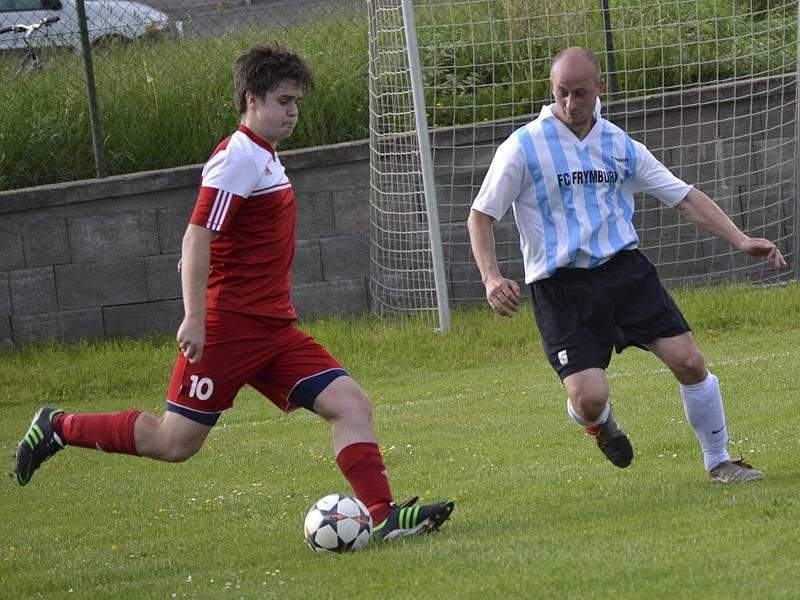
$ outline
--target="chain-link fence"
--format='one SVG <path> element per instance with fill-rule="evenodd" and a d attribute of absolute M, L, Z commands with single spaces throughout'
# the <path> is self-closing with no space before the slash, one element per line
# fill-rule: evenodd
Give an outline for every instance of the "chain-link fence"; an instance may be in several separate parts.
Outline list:
<path fill-rule="evenodd" d="M 112 175 L 203 162 L 219 140 L 235 129 L 239 118 L 233 107 L 233 63 L 237 55 L 258 41 L 276 41 L 304 54 L 316 72 L 317 88 L 304 100 L 302 118 L 294 136 L 282 144 L 282 149 L 322 145 L 368 137 L 368 32 L 363 0 L 148 0 L 144 3 L 107 0 L 85 0 L 86 28 L 94 74 L 107 175 Z M 0 0 L 0 29 L 54 20 L 28 35 L 19 27 L 0 36 L 0 191 L 97 176 L 86 81 L 85 62 L 81 51 L 79 7 L 75 0 Z"/>

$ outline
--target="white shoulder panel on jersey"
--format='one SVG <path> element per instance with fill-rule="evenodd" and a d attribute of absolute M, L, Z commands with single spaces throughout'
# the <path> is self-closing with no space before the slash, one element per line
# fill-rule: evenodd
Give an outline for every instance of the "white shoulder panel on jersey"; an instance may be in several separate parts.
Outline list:
<path fill-rule="evenodd" d="M 233 137 L 226 148 L 213 155 L 203 168 L 202 179 L 202 186 L 222 190 L 245 198 L 251 195 L 259 180 L 259 174 L 252 156 L 248 150 L 234 143 Z"/>
<path fill-rule="evenodd" d="M 677 177 L 662 163 L 656 159 L 647 147 L 634 139 L 633 143 L 637 153 L 636 184 L 636 191 L 642 191 L 653 195 L 668 207 L 674 206 L 686 197 L 692 186 Z"/>

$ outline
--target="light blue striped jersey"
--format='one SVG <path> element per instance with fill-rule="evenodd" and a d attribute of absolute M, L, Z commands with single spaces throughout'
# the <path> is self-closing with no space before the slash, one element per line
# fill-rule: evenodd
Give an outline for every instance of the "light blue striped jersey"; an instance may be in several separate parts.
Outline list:
<path fill-rule="evenodd" d="M 520 234 L 526 284 L 548 277 L 558 268 L 593 268 L 607 261 L 621 250 L 637 248 L 639 239 L 632 223 L 635 193 L 641 191 L 652 194 L 668 206 L 674 206 L 684 198 L 692 187 L 676 177 L 640 143 L 632 140 L 622 129 L 600 117 L 599 103 L 595 113 L 597 121 L 585 138 L 580 140 L 552 114 L 552 105 L 543 107 L 538 117 L 512 134 L 498 149 L 472 208 L 499 220 L 512 205 Z"/>

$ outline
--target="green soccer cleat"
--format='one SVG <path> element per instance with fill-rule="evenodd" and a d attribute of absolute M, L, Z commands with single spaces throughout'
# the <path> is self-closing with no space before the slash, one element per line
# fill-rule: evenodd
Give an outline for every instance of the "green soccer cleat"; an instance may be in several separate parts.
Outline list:
<path fill-rule="evenodd" d="M 608 459 L 617 467 L 624 468 L 630 465 L 633 459 L 633 449 L 629 439 L 617 424 L 610 411 L 606 422 L 602 424 L 589 426 L 585 428 L 586 432 L 590 435 L 596 438 L 596 442 L 598 447 Z"/>
<path fill-rule="evenodd" d="M 406 537 L 438 530 L 450 516 L 454 508 L 454 501 L 446 501 L 425 505 L 415 505 L 419 497 L 415 497 L 400 505 L 392 504 L 389 516 L 381 523 L 372 529 L 372 540 L 390 540 L 400 537 Z"/>
<path fill-rule="evenodd" d="M 750 464 L 746 463 L 743 459 L 735 460 L 731 460 L 725 461 L 719 464 L 709 471 L 709 478 L 711 482 L 728 483 L 758 480 L 763 479 L 763 472 L 753 468 Z"/>
<path fill-rule="evenodd" d="M 16 463 L 15 470 L 19 484 L 24 486 L 29 482 L 33 474 L 41 464 L 66 446 L 55 432 L 52 425 L 53 417 L 63 412 L 62 410 L 49 407 L 43 407 L 35 415 L 30 427 L 18 446 L 16 454 Z"/>

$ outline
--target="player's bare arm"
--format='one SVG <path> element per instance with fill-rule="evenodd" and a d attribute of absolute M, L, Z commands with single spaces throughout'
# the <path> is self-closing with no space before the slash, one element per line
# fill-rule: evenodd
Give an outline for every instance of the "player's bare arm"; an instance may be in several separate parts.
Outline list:
<path fill-rule="evenodd" d="M 681 213 L 700 230 L 730 242 L 733 246 L 748 256 L 761 257 L 766 257 L 773 263 L 776 268 L 786 267 L 786 262 L 780 251 L 773 242 L 762 238 L 752 238 L 743 233 L 707 195 L 693 187 L 677 206 Z"/>
<path fill-rule="evenodd" d="M 516 281 L 502 277 L 498 268 L 495 249 L 495 240 L 493 230 L 493 218 L 477 210 L 471 210 L 467 223 L 470 236 L 471 248 L 482 277 L 486 290 L 487 301 L 494 311 L 503 316 L 511 317 L 516 311 L 520 302 L 520 288 Z"/>
<path fill-rule="evenodd" d="M 185 315 L 177 334 L 177 340 L 181 350 L 189 361 L 194 363 L 201 360 L 205 338 L 206 298 L 211 242 L 217 234 L 213 231 L 190 223 L 184 235 L 182 245 L 181 271 L 182 289 Z"/>

